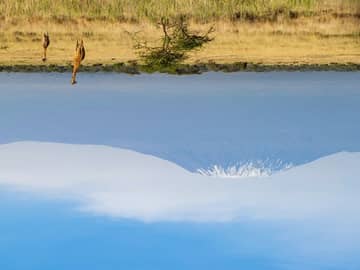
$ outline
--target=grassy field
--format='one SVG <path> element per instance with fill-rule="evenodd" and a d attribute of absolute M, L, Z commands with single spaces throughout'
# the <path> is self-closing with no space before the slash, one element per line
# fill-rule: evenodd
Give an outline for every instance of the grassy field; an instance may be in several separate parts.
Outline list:
<path fill-rule="evenodd" d="M 41 44 L 41 35 L 43 31 L 49 31 L 51 42 L 48 52 L 48 64 L 67 65 L 72 59 L 76 38 L 84 38 L 87 53 L 84 65 L 124 62 L 138 59 L 130 33 L 135 33 L 151 43 L 156 43 L 160 37 L 161 32 L 154 23 L 160 16 L 186 14 L 191 22 L 191 29 L 198 31 L 206 30 L 210 25 L 214 25 L 216 30 L 212 35 L 216 39 L 200 50 L 191 53 L 185 62 L 192 63 L 214 61 L 220 63 L 231 63 L 239 61 L 268 64 L 345 63 L 360 63 L 360 0 L 225 0 L 221 1 L 211 0 L 157 0 L 82 0 L 78 1 L 62 0 L 54 2 L 50 0 L 11 0 L 0 2 L 0 65 L 28 64 L 32 65 L 41 64 L 42 49 Z"/>
<path fill-rule="evenodd" d="M 59 0 L 55 1 L 49 0 L 8 0 L 0 2 L 0 14 L 7 18 L 21 17 L 26 18 L 48 18 L 56 20 L 65 20 L 76 19 L 80 17 L 88 19 L 95 19 L 134 22 L 139 22 L 145 20 L 156 20 L 162 16 L 174 16 L 180 14 L 184 14 L 192 19 L 202 23 L 217 20 L 248 20 L 252 21 L 259 20 L 275 20 L 279 17 L 286 17 L 293 18 L 300 15 L 311 16 L 325 12 L 330 12 L 340 14 L 359 15 L 360 11 L 360 0 L 220 0 L 119 0 Z"/>

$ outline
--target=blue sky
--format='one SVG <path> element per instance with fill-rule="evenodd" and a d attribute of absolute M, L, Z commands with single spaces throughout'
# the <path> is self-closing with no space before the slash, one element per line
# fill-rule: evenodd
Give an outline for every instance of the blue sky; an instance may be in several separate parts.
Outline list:
<path fill-rule="evenodd" d="M 356 124 L 360 114 L 360 93 L 357 86 L 360 79 L 360 73 L 279 73 L 239 73 L 233 74 L 211 73 L 199 76 L 142 75 L 138 76 L 107 74 L 80 74 L 78 86 L 69 86 L 68 74 L 26 74 L 0 73 L 0 144 L 21 141 L 42 141 L 85 144 L 107 145 L 135 150 L 169 160 L 191 171 L 216 164 L 225 166 L 257 159 L 281 160 L 299 165 L 341 151 L 360 152 L 360 125 Z M 306 219 L 246 220 L 230 222 L 146 222 L 108 216 L 98 213 L 79 211 L 77 201 L 18 190 L 0 185 L 0 270 L 35 269 L 163 269 L 295 269 L 359 269 L 360 235 L 351 220 L 341 220 L 342 216 L 334 215 L 335 219 Z M 337 217 L 342 221 L 341 226 L 334 226 Z M 357 216 L 352 207 L 347 214 Z"/>
<path fill-rule="evenodd" d="M 14 199 L 14 194 L 3 194 L 1 206 L 2 218 L 0 224 L 1 236 L 0 249 L 1 258 L 0 265 L 1 269 L 77 269 L 81 268 L 92 269 L 111 269 L 118 268 L 141 269 L 196 269 L 200 268 L 219 269 L 237 269 L 241 268 L 258 269 L 345 269 L 357 269 L 360 262 L 355 251 L 324 248 L 328 245 L 333 245 L 332 239 L 306 231 L 301 224 L 245 223 L 206 224 L 182 223 L 159 223 L 147 224 L 126 220 L 115 220 L 97 216 L 84 215 L 73 211 L 70 204 L 39 200 L 23 195 L 21 200 Z M 302 248 L 310 249 L 309 255 Z"/>
<path fill-rule="evenodd" d="M 217 164 L 224 166 L 251 160 L 280 159 L 286 163 L 300 164 L 339 151 L 360 151 L 360 126 L 355 124 L 359 115 L 360 94 L 357 88 L 360 73 L 335 73 L 331 72 L 289 73 L 273 72 L 275 73 L 236 73 L 232 74 L 212 73 L 190 76 L 147 75 L 135 76 L 112 74 L 82 74 L 83 81 L 74 87 L 68 84 L 68 74 L 1 74 L 0 124 L 0 143 L 27 140 L 73 143 L 102 144 L 125 148 L 151 154 L 174 162 L 192 171 Z"/>

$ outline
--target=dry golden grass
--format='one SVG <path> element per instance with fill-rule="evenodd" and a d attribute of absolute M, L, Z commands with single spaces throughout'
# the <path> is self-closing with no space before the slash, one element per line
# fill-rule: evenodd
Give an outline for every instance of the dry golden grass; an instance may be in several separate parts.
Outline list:
<path fill-rule="evenodd" d="M 260 19 L 273 20 L 279 16 L 292 17 L 296 14 L 303 14 L 307 16 L 312 16 L 319 13 L 328 12 L 340 14 L 359 14 L 360 8 L 360 0 L 220 0 L 134 0 L 33 0 L 7 0 L 5 1 L 0 1 L 0 15 L 6 18 L 42 18 L 62 20 L 68 20 L 80 18 L 113 20 L 132 21 L 157 20 L 160 16 L 175 16 L 181 14 L 186 15 L 190 18 L 202 23 L 211 21 L 224 20 L 232 21 L 235 20 L 256 20 Z"/>
<path fill-rule="evenodd" d="M 245 61 L 268 64 L 281 63 L 285 64 L 300 63 L 360 63 L 360 32 L 359 19 L 352 17 L 315 16 L 274 22 L 241 22 L 233 23 L 226 21 L 219 21 L 215 23 L 216 32 L 214 34 L 215 40 L 201 49 L 190 54 L 186 62 L 206 62 L 211 60 L 221 63 L 229 63 L 239 61 Z M 84 41 L 87 52 L 84 64 L 89 65 L 99 63 L 108 64 L 138 59 L 130 33 L 136 32 L 145 39 L 154 42 L 160 37 L 161 31 L 151 24 L 145 22 L 136 24 L 104 21 L 92 21 L 80 19 L 59 24 L 50 20 L 41 19 L 37 20 L 6 20 L 0 21 L 0 64 L 6 65 L 23 64 L 42 64 L 41 59 L 42 54 L 41 37 L 43 31 L 49 31 L 51 43 L 48 49 L 48 59 L 47 64 L 69 64 L 73 56 L 76 39 L 82 37 Z M 199 31 L 207 29 L 210 25 L 192 23 L 191 28 Z"/>

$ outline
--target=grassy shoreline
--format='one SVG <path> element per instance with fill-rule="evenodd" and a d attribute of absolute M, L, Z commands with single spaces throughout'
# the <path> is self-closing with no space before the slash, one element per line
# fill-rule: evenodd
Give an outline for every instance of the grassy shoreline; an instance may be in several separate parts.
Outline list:
<path fill-rule="evenodd" d="M 273 64 L 273 65 L 257 63 L 240 62 L 225 64 L 219 64 L 214 62 L 191 64 L 179 64 L 164 68 L 155 68 L 131 62 L 130 63 L 100 64 L 87 65 L 81 67 L 80 72 L 108 72 L 132 74 L 133 75 L 144 73 L 156 73 L 154 72 L 183 75 L 184 74 L 199 74 L 212 71 L 215 72 L 260 72 L 283 71 L 334 71 L 341 72 L 360 71 L 360 64 L 352 63 L 340 64 L 336 63 L 326 64 L 295 64 L 291 65 L 287 64 L 283 65 L 279 64 Z M 71 65 L 46 65 L 40 64 L 38 65 L 0 65 L 0 72 L 58 72 L 62 73 L 67 72 L 71 72 Z"/>
<path fill-rule="evenodd" d="M 191 65 L 202 63 L 215 62 L 219 64 L 230 64 L 239 62 L 256 63 L 266 65 L 328 65 L 335 63 L 342 65 L 349 63 L 360 64 L 360 19 L 332 19 L 328 21 L 318 22 L 319 19 L 300 18 L 289 23 L 226 23 L 220 22 L 215 24 L 214 40 L 200 49 L 190 53 L 184 63 Z M 158 42 L 161 32 L 157 27 L 151 24 L 134 24 L 99 22 L 79 22 L 75 24 L 55 24 L 45 21 L 30 23 L 25 21 L 14 25 L 7 23 L 2 23 L 4 31 L 0 33 L 0 65 L 4 66 L 15 65 L 42 65 L 42 50 L 41 39 L 43 31 L 49 31 L 51 42 L 48 51 L 48 65 L 67 66 L 72 61 L 76 39 L 83 37 L 87 53 L 83 66 L 91 66 L 95 64 L 110 65 L 122 62 L 135 61 L 139 62 L 139 56 L 134 48 L 134 43 L 129 33 L 139 32 L 143 38 L 151 44 Z M 201 32 L 208 28 L 210 24 L 192 24 L 191 29 Z"/>
<path fill-rule="evenodd" d="M 202 33 L 211 26 L 215 26 L 214 40 L 199 50 L 192 51 L 181 65 L 169 68 L 169 72 L 176 70 L 194 70 L 194 73 L 208 70 L 357 70 L 360 63 L 360 0 L 273 0 L 269 1 L 257 0 L 205 1 L 177 0 L 144 1 L 112 0 L 92 0 L 82 1 L 60 0 L 54 6 L 50 0 L 22 0 L 23 5 L 16 5 L 17 1 L 9 0 L 0 4 L 0 62 L 1 70 L 39 71 L 68 70 L 72 61 L 76 39 L 83 37 L 87 54 L 81 70 L 86 71 L 128 70 L 151 71 L 143 66 L 134 47 L 134 41 L 129 33 L 138 33 L 142 39 L 150 44 L 159 44 L 161 31 L 154 21 L 160 15 L 173 15 L 186 14 L 190 19 L 190 27 L 192 31 Z M 49 31 L 51 42 L 48 51 L 48 60 L 45 67 L 41 60 L 42 54 L 41 38 L 44 31 Z M 239 63 L 248 63 L 247 68 L 239 68 Z M 83 3 L 84 7 L 80 8 L 79 3 Z M 206 9 L 209 13 L 201 13 Z M 136 68 L 132 67 L 135 61 Z"/>

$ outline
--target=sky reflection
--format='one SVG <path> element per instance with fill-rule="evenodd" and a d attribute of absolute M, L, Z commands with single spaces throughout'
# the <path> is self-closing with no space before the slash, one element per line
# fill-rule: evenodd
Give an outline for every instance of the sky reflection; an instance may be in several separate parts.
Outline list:
<path fill-rule="evenodd" d="M 192 171 L 214 165 L 225 167 L 248 161 L 259 160 L 273 162 L 279 159 L 285 163 L 300 164 L 340 151 L 360 151 L 360 125 L 355 124 L 360 113 L 360 93 L 357 86 L 360 79 L 360 73 L 337 73 L 329 72 L 291 73 L 276 72 L 272 73 L 236 73 L 232 74 L 214 73 L 190 76 L 149 75 L 133 76 L 114 74 L 85 74 L 82 83 L 72 87 L 68 82 L 68 74 L 0 74 L 0 143 L 5 143 L 24 140 L 90 144 L 101 144 L 131 149 L 172 161 Z"/>
<path fill-rule="evenodd" d="M 68 74 L 26 74 L 0 73 L 0 269 L 8 270 L 39 269 L 176 269 L 327 269 L 360 269 L 359 180 L 360 125 L 356 124 L 360 111 L 359 73 L 284 73 L 273 73 L 240 73 L 232 74 L 210 73 L 198 76 L 82 74 L 82 82 L 72 88 L 68 82 Z M 253 160 L 281 161 L 303 166 L 265 178 L 227 180 L 200 176 L 189 172 L 216 164 L 224 167 Z M 129 149 L 153 155 L 142 162 L 129 156 L 113 158 L 118 154 L 80 151 L 81 144 L 105 145 Z M 74 143 L 74 153 L 82 153 L 82 159 L 64 149 L 41 151 L 40 144 L 31 149 L 25 147 L 4 149 L 4 143 L 20 141 Z M 151 167 L 153 156 L 170 161 L 157 160 Z M 223 208 L 212 207 L 221 201 Z"/>

